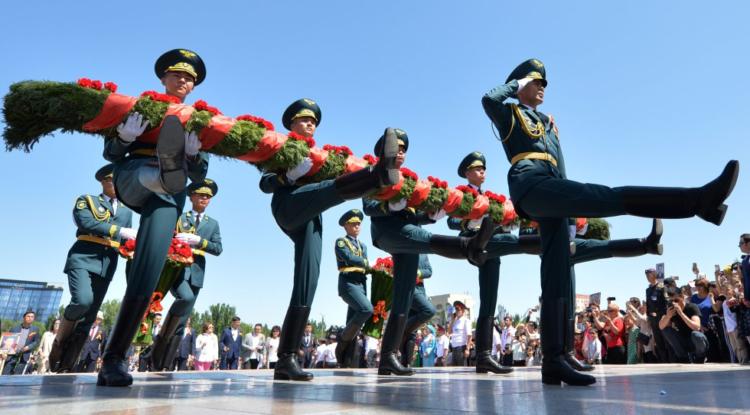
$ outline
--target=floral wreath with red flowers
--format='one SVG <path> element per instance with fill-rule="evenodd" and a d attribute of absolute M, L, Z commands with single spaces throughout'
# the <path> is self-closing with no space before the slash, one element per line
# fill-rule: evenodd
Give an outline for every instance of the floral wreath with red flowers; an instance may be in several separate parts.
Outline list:
<path fill-rule="evenodd" d="M 102 90 L 105 89 L 113 93 L 117 91 L 117 85 L 112 82 L 107 82 L 103 83 L 98 80 L 92 80 L 88 78 L 81 78 L 77 80 L 77 84 L 82 87 L 98 90 Z"/>
<path fill-rule="evenodd" d="M 218 108 L 208 105 L 206 101 L 202 100 L 197 100 L 193 105 L 194 108 L 199 111 L 206 111 L 210 113 L 215 116 L 216 115 L 222 115 L 221 111 Z"/>
<path fill-rule="evenodd" d="M 181 102 L 179 98 L 170 95 L 164 94 L 151 90 L 150 91 L 146 91 L 141 94 L 140 97 L 145 97 L 149 98 L 154 101 L 168 103 L 180 104 Z"/>
<path fill-rule="evenodd" d="M 348 146 L 338 146 L 327 144 L 323 146 L 323 150 L 324 150 L 340 155 L 351 156 L 354 154 Z"/>
<path fill-rule="evenodd" d="M 315 145 L 315 141 L 313 137 L 304 136 L 295 132 L 289 132 L 287 135 L 290 139 L 304 142 L 311 148 Z"/>
<path fill-rule="evenodd" d="M 236 120 L 241 121 L 247 121 L 252 122 L 264 128 L 268 131 L 275 131 L 274 127 L 272 123 L 260 117 L 254 116 L 249 114 L 241 115 L 237 117 L 236 116 Z"/>

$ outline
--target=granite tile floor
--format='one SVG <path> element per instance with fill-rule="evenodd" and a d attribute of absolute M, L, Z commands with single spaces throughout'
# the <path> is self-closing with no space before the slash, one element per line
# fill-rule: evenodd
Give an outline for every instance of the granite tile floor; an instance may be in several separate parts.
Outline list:
<path fill-rule="evenodd" d="M 750 366 L 705 364 L 701 365 L 647 365 L 612 367 L 598 367 L 594 373 L 598 382 L 592 387 L 562 387 L 541 385 L 539 368 L 519 368 L 511 375 L 478 375 L 468 368 L 441 368 L 419 369 L 414 377 L 378 376 L 375 370 L 315 370 L 313 382 L 274 381 L 269 370 L 136 374 L 134 385 L 127 388 L 96 387 L 96 375 L 0 376 L 0 414 L 134 414 L 160 415 L 165 414 L 325 414 L 452 413 L 557 414 L 750 414 Z"/>

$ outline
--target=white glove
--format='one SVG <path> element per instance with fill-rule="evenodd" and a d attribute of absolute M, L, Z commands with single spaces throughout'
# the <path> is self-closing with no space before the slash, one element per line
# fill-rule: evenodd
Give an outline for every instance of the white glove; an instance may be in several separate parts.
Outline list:
<path fill-rule="evenodd" d="M 407 200 L 405 199 L 400 199 L 399 201 L 395 202 L 390 202 L 388 203 L 389 209 L 390 211 L 395 212 L 403 210 L 407 207 Z"/>
<path fill-rule="evenodd" d="M 529 83 L 533 80 L 533 79 L 529 77 L 525 77 L 517 81 L 518 83 L 518 88 L 517 92 L 519 92 Z"/>
<path fill-rule="evenodd" d="M 199 139 L 195 132 L 185 132 L 185 152 L 186 156 L 192 157 L 198 154 L 202 144 Z"/>
<path fill-rule="evenodd" d="M 576 237 L 577 232 L 577 228 L 576 225 L 569 225 L 569 238 L 571 241 L 575 239 Z"/>
<path fill-rule="evenodd" d="M 136 138 L 142 134 L 149 125 L 149 121 L 144 119 L 144 118 L 139 112 L 135 112 L 128 116 L 126 121 L 117 127 L 117 131 L 120 138 L 124 143 L 132 143 Z"/>
<path fill-rule="evenodd" d="M 199 236 L 195 234 L 189 233 L 177 233 L 175 237 L 175 238 L 184 243 L 186 243 L 192 246 L 195 246 L 199 244 L 202 238 Z"/>
<path fill-rule="evenodd" d="M 119 238 L 127 240 L 131 239 L 135 239 L 137 235 L 137 230 L 130 228 L 121 227 L 119 231 Z"/>
<path fill-rule="evenodd" d="M 441 219 L 445 217 L 447 213 L 442 209 L 439 210 L 428 215 L 430 219 L 436 222 Z"/>
<path fill-rule="evenodd" d="M 289 181 L 293 183 L 298 179 L 308 173 L 311 169 L 313 165 L 313 161 L 309 157 L 305 157 L 298 165 L 287 171 L 286 176 Z"/>
<path fill-rule="evenodd" d="M 481 218 L 469 220 L 466 226 L 467 230 L 476 230 L 480 228 L 483 220 L 483 216 Z"/>

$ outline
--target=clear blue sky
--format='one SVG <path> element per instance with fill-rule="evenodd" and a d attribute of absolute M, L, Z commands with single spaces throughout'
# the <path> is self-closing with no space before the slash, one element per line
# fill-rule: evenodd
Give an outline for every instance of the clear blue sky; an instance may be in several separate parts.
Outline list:
<path fill-rule="evenodd" d="M 735 1 L 708 6 L 705 2 L 558 2 L 514 3 L 493 1 L 321 2 L 302 8 L 298 2 L 225 2 L 220 6 L 207 2 L 130 2 L 126 4 L 88 1 L 69 4 L 50 2 L 6 5 L 0 18 L 1 55 L 0 90 L 4 94 L 11 83 L 27 79 L 69 81 L 82 77 L 115 81 L 123 93 L 135 95 L 161 86 L 153 73 L 153 61 L 165 50 L 180 47 L 196 50 L 206 61 L 209 76 L 187 100 L 203 99 L 230 115 L 250 113 L 270 119 L 281 128 L 280 115 L 289 103 L 302 96 L 316 99 L 323 108 L 323 121 L 315 137 L 319 144 L 348 144 L 359 156 L 369 151 L 385 126 L 403 127 L 412 139 L 407 164 L 422 176 L 436 175 L 457 186 L 456 166 L 464 155 L 476 149 L 487 154 L 490 191 L 507 193 L 506 175 L 508 164 L 480 104 L 481 95 L 504 80 L 511 69 L 525 58 L 536 57 L 546 63 L 549 83 L 542 110 L 556 116 L 571 179 L 614 185 L 700 185 L 716 176 L 729 158 L 739 158 L 743 168 L 724 224 L 719 228 L 696 219 L 665 221 L 665 256 L 605 260 L 577 267 L 578 291 L 619 297 L 644 296 L 643 268 L 665 261 L 668 274 L 689 278 L 692 261 L 711 273 L 714 263 L 727 264 L 738 256 L 737 235 L 750 230 L 743 214 L 750 203 L 747 119 L 749 114 L 747 2 Z M 43 139 L 30 154 L 0 152 L 3 193 L 0 276 L 54 282 L 68 288 L 62 265 L 76 232 L 70 215 L 76 195 L 101 191 L 92 174 L 103 164 L 101 139 L 92 136 L 58 134 Z M 271 219 L 270 197 L 258 191 L 258 170 L 241 162 L 213 159 L 208 175 L 221 186 L 207 213 L 220 221 L 224 246 L 222 256 L 208 259 L 206 285 L 197 302 L 198 310 L 218 302 L 234 304 L 244 321 L 281 324 L 292 286 L 292 244 Z M 311 317 L 342 324 L 346 309 L 336 292 L 337 273 L 333 253 L 334 239 L 343 233 L 335 221 L 347 209 L 361 206 L 353 201 L 325 212 L 323 267 Z M 513 312 L 524 312 L 539 296 L 538 257 L 518 256 L 503 259 L 499 302 Z M 427 284 L 428 293 L 467 292 L 478 298 L 476 269 L 467 263 L 432 257 L 434 276 Z M 612 218 L 612 235 L 618 238 L 645 236 L 651 222 L 637 218 Z M 122 262 L 106 298 L 121 298 L 125 287 Z M 433 232 L 450 232 L 443 223 L 429 227 Z M 362 239 L 371 246 L 367 220 Z M 371 247 L 371 260 L 385 254 Z"/>

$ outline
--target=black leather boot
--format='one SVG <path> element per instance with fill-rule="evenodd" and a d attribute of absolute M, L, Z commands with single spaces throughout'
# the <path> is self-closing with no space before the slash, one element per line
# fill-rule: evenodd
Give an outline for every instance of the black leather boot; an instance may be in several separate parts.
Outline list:
<path fill-rule="evenodd" d="M 348 325 L 343 329 L 335 350 L 336 358 L 340 368 L 349 368 L 353 366 L 351 361 L 354 350 L 356 347 L 356 336 L 360 329 L 360 328 L 355 325 Z"/>
<path fill-rule="evenodd" d="M 381 187 L 394 185 L 398 183 L 400 179 L 399 169 L 395 167 L 399 149 L 397 137 L 393 129 L 389 128 L 385 131 L 383 138 L 383 146 L 378 155 L 379 159 L 378 163 L 374 166 L 369 166 L 361 170 L 355 172 L 340 176 L 334 180 L 335 187 L 340 197 L 347 200 L 358 199 L 379 190 Z"/>
<path fill-rule="evenodd" d="M 297 356 L 301 340 L 310 312 L 310 307 L 304 306 L 290 306 L 287 312 L 282 328 L 279 342 L 278 359 L 274 372 L 274 380 L 309 381 L 313 379 L 313 374 L 302 370 L 299 366 Z"/>
<path fill-rule="evenodd" d="M 476 328 L 476 373 L 485 373 L 490 372 L 498 374 L 505 374 L 513 372 L 513 368 L 503 366 L 494 360 L 491 352 L 494 326 L 492 316 L 478 317 Z"/>
<path fill-rule="evenodd" d="M 410 368 L 412 365 L 414 355 L 414 351 L 416 336 L 414 332 L 408 332 L 404 334 L 404 340 L 402 341 L 402 345 L 400 349 L 401 357 L 401 363 L 404 368 Z"/>
<path fill-rule="evenodd" d="M 378 370 L 378 375 L 388 375 L 409 376 L 415 374 L 412 369 L 403 367 L 397 357 L 398 348 L 400 346 L 406 323 L 406 315 L 402 314 L 396 315 L 391 314 L 382 340 L 381 349 L 381 358 Z"/>
<path fill-rule="evenodd" d="M 649 254 L 662 255 L 663 251 L 663 246 L 659 243 L 663 231 L 661 219 L 654 219 L 651 233 L 645 238 L 632 239 L 612 240 L 609 243 L 609 248 L 613 257 L 634 257 Z"/>
<path fill-rule="evenodd" d="M 735 186 L 739 171 L 739 162 L 735 160 L 730 160 L 719 177 L 705 185 L 697 188 L 679 188 L 627 186 L 618 189 L 621 193 L 625 210 L 630 215 L 657 218 L 684 218 L 696 216 L 719 226 L 722 222 L 728 206 L 724 202 Z"/>
<path fill-rule="evenodd" d="M 70 339 L 73 334 L 78 323 L 78 320 L 69 320 L 63 317 L 60 322 L 58 332 L 54 338 L 52 348 L 49 355 L 49 364 L 52 372 L 58 372 L 60 363 L 63 358 L 66 349 Z"/>
<path fill-rule="evenodd" d="M 175 194 L 182 192 L 185 188 L 187 180 L 187 174 L 185 158 L 185 140 L 184 129 L 177 116 L 171 115 L 165 118 L 161 126 L 156 148 L 157 156 L 159 164 L 160 178 L 163 189 L 168 193 Z"/>
<path fill-rule="evenodd" d="M 168 368 L 166 367 L 172 362 L 166 359 L 168 353 L 167 353 L 181 321 L 181 317 L 178 317 L 168 312 L 160 331 L 153 343 L 151 354 L 151 363 L 153 371 L 161 371 Z"/>
<path fill-rule="evenodd" d="M 61 359 L 58 366 L 57 373 L 67 373 L 76 372 L 76 364 L 77 364 L 82 350 L 88 338 L 88 336 L 86 332 L 75 331 L 68 341 Z"/>
<path fill-rule="evenodd" d="M 480 228 L 474 236 L 470 237 L 456 237 L 440 235 L 432 235 L 430 242 L 430 247 L 433 253 L 449 258 L 456 259 L 466 259 L 472 264 L 476 266 L 482 266 L 486 260 L 486 245 L 494 233 L 495 225 L 489 217 L 485 217 Z"/>
<path fill-rule="evenodd" d="M 109 336 L 103 356 L 103 363 L 97 379 L 97 386 L 128 386 L 132 384 L 133 378 L 128 372 L 128 365 L 126 354 L 137 331 L 150 302 L 150 296 L 124 297 L 116 322 Z"/>
<path fill-rule="evenodd" d="M 540 337 L 543 356 L 542 371 L 542 383 L 547 384 L 559 385 L 563 382 L 572 386 L 586 386 L 596 382 L 595 377 L 577 372 L 571 367 L 567 360 L 565 350 L 565 333 L 567 329 L 567 322 L 565 318 L 567 311 L 567 301 L 563 299 L 543 300 L 541 312 L 541 330 Z"/>

